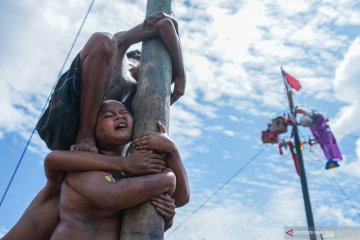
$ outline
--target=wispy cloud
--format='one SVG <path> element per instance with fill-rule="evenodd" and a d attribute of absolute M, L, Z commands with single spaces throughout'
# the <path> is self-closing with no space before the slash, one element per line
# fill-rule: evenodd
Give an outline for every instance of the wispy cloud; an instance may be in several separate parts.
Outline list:
<path fill-rule="evenodd" d="M 339 100 L 347 104 L 342 108 L 341 108 L 334 121 L 333 127 L 335 131 L 344 132 L 352 132 L 360 130 L 360 124 L 358 120 L 357 122 L 358 113 L 360 109 L 360 103 L 358 93 L 360 89 L 360 85 L 358 80 L 360 73 L 359 67 L 357 67 L 360 63 L 360 38 L 356 38 L 352 43 L 345 54 L 343 59 L 336 70 L 336 76 L 334 80 L 335 93 L 335 97 Z"/>

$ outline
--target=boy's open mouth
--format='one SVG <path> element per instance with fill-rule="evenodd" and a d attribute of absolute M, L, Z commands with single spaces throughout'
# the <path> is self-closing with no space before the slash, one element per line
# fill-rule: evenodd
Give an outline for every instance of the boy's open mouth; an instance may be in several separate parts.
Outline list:
<path fill-rule="evenodd" d="M 115 130 L 120 130 L 126 128 L 126 123 L 119 123 L 115 128 Z"/>

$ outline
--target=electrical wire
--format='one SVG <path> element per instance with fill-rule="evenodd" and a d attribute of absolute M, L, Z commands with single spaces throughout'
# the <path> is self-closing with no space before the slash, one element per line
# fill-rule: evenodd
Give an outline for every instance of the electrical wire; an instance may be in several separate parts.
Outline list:
<path fill-rule="evenodd" d="M 239 169 L 224 183 L 216 190 L 203 202 L 187 217 L 174 228 L 167 236 L 167 238 L 169 237 L 176 231 L 184 224 L 194 215 L 203 207 L 204 207 L 207 202 L 209 201 L 218 193 L 233 179 L 241 172 L 253 161 L 267 148 L 265 147 L 258 152 L 251 158 Z"/>
<path fill-rule="evenodd" d="M 331 180 L 332 178 L 332 180 L 343 195 L 352 207 L 356 212 L 356 213 L 360 218 L 360 213 L 359 211 L 353 202 L 344 190 L 338 183 L 337 181 L 331 173 L 327 174 L 326 174 Z"/>
<path fill-rule="evenodd" d="M 4 81 L 8 86 L 20 96 L 23 97 L 23 94 L 13 86 L 13 84 L 6 80 L 4 77 L 0 76 L 0 79 Z"/>
<path fill-rule="evenodd" d="M 332 129 L 332 132 L 337 133 L 342 135 L 351 137 L 356 138 L 360 138 L 360 136 L 359 135 L 349 134 L 337 131 L 333 131 Z"/>
<path fill-rule="evenodd" d="M 60 71 L 59 72 L 58 77 L 55 83 L 52 88 L 51 92 L 48 97 L 42 109 L 40 116 L 42 115 L 42 114 L 45 110 L 51 97 L 51 93 L 53 92 L 56 85 L 63 71 L 69 57 L 84 25 L 91 10 L 95 0 L 92 0 L 92 1 L 83 20 L 75 38 L 70 48 L 63 64 Z M 10 187 L 15 176 L 27 150 L 34 134 L 36 130 L 36 127 L 34 127 L 27 142 L 25 147 L 17 164 L 9 182 L 1 199 L 0 203 L 0 207 L 1 207 L 4 200 Z"/>
<path fill-rule="evenodd" d="M 341 186 L 339 184 L 333 175 L 329 172 L 328 172 L 329 170 L 322 169 L 327 177 L 333 181 L 333 182 L 345 198 L 356 212 L 356 213 L 360 218 L 360 212 L 355 205 L 351 199 Z M 323 161 L 317 160 L 315 161 L 320 162 L 322 162 Z"/>

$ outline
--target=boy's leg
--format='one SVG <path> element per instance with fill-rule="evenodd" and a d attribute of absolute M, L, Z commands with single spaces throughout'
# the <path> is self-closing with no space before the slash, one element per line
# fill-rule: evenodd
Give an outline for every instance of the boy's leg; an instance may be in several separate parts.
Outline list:
<path fill-rule="evenodd" d="M 50 239 L 53 232 L 59 221 L 59 205 L 60 193 L 61 189 L 47 183 L 45 187 L 40 191 L 32 201 L 16 224 L 12 227 L 6 235 L 0 239 L 4 240 L 25 239 L 29 240 L 46 239 Z"/>
<path fill-rule="evenodd" d="M 97 152 L 96 144 L 94 134 L 94 130 L 96 121 L 97 113 L 100 107 L 101 101 L 110 81 L 115 57 L 117 49 L 117 45 L 113 40 L 112 35 L 105 33 L 95 33 L 90 38 L 80 53 L 81 69 L 80 103 L 79 123 L 78 130 L 75 142 L 75 145 L 71 146 L 71 150 L 82 151 Z"/>

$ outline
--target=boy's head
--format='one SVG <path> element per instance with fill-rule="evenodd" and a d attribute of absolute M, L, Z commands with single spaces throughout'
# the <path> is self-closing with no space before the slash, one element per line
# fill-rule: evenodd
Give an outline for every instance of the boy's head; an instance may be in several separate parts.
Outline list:
<path fill-rule="evenodd" d="M 129 67 L 129 71 L 134 79 L 137 81 L 138 79 L 140 63 L 141 56 L 141 52 L 138 50 L 134 50 L 126 53 L 127 59 L 128 57 Z"/>
<path fill-rule="evenodd" d="M 131 140 L 132 136 L 133 123 L 133 119 L 131 115 L 122 103 L 118 101 L 114 100 L 105 100 L 101 105 L 98 115 L 95 130 L 95 135 L 97 142 L 99 150 L 113 150 L 123 146 Z"/>

